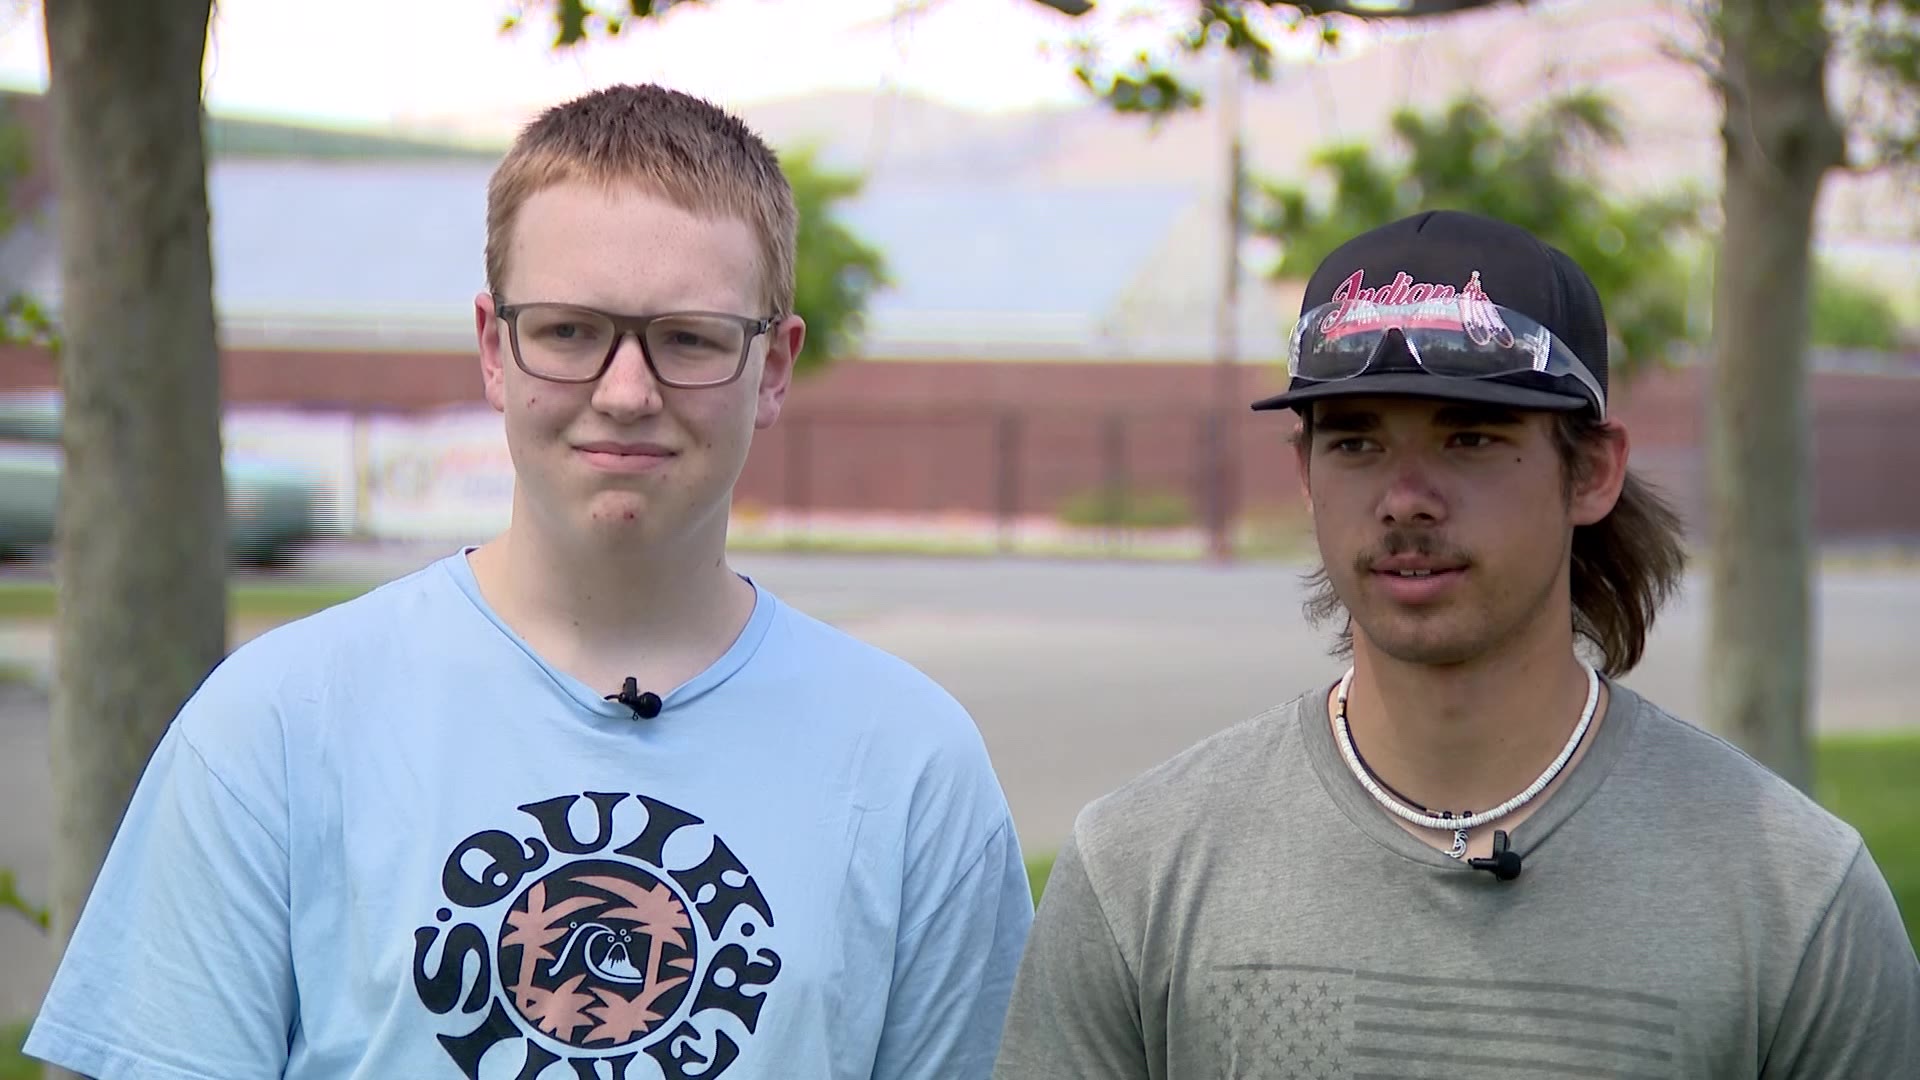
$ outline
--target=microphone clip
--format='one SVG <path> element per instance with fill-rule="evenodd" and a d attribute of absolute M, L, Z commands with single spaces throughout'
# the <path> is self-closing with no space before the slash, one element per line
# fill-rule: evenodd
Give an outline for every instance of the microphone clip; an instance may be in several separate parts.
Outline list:
<path fill-rule="evenodd" d="M 1520 876 L 1522 868 L 1522 856 L 1510 849 L 1508 834 L 1503 830 L 1496 830 L 1493 837 L 1491 857 L 1474 857 L 1467 861 L 1473 869 L 1488 871 L 1501 881 L 1510 881 Z"/>
<path fill-rule="evenodd" d="M 622 689 L 618 693 L 605 695 L 605 700 L 612 700 L 628 706 L 632 711 L 635 719 L 650 719 L 658 716 L 663 706 L 662 700 L 656 693 L 639 691 L 636 677 L 629 676 L 625 678 Z"/>

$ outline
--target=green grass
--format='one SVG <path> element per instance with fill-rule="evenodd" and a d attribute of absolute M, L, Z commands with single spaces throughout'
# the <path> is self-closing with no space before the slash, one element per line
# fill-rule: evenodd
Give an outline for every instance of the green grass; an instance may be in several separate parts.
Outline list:
<path fill-rule="evenodd" d="M 25 1021 L 0 1027 L 0 1080 L 40 1080 L 42 1069 L 39 1063 L 23 1056 L 19 1051 L 25 1040 L 28 1025 Z"/>
<path fill-rule="evenodd" d="M 1026 860 L 1026 867 L 1029 878 L 1034 902 L 1037 905 L 1055 860 L 1054 854 L 1049 852 L 1043 854 L 1029 855 Z"/>
<path fill-rule="evenodd" d="M 1915 778 L 1920 776 L 1920 732 L 1833 736 L 1822 739 L 1817 745 L 1815 792 L 1822 804 L 1860 831 L 1869 851 L 1887 879 L 1903 915 L 1910 938 L 1920 949 L 1920 790 L 1916 789 Z"/>
<path fill-rule="evenodd" d="M 232 584 L 229 589 L 229 609 L 232 617 L 262 619 L 294 619 L 358 596 L 370 589 L 368 585 L 261 582 Z M 0 581 L 0 619 L 49 619 L 55 614 L 57 591 L 50 581 Z"/>

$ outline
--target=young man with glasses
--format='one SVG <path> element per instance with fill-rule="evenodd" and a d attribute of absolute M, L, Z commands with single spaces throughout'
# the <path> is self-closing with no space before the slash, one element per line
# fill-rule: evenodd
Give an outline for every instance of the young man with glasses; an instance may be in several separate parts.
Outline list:
<path fill-rule="evenodd" d="M 1254 408 L 1298 411 L 1297 462 L 1322 561 L 1307 607 L 1316 618 L 1345 616 L 1338 652 L 1352 661 L 1343 677 L 1214 736 L 1084 809 L 1048 880 L 1015 990 L 996 1076 L 1000 1080 L 1205 1080 L 1295 1077 L 1910 1077 L 1920 1057 L 1920 968 L 1887 884 L 1856 832 L 1725 742 L 1671 716 L 1615 681 L 1639 661 L 1656 612 L 1683 572 L 1677 519 L 1628 468 L 1628 434 L 1607 412 L 1607 331 L 1595 287 L 1573 260 L 1512 225 L 1458 212 L 1422 213 L 1363 234 L 1336 250 L 1311 277 L 1290 348 L 1290 387 Z"/>
<path fill-rule="evenodd" d="M 1032 904 L 1006 802 L 968 713 L 919 671 L 796 611 L 726 563 L 728 504 L 754 432 L 777 420 L 805 331 L 794 305 L 795 208 L 775 155 L 735 118 L 679 92 L 621 85 L 549 110 L 522 132 L 489 185 L 485 289 L 473 309 L 486 399 L 502 415 L 516 475 L 510 523 L 500 537 L 244 645 L 205 681 L 156 750 L 25 1050 L 101 1080 L 398 1077 L 978 1080 L 989 1073 Z"/>

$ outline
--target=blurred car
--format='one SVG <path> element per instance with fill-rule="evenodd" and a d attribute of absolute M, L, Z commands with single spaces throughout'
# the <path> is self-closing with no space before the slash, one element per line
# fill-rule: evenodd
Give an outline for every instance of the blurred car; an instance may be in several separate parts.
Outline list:
<path fill-rule="evenodd" d="M 337 501 L 328 486 L 296 464 L 229 453 L 224 457 L 229 552 L 238 563 L 265 568 L 282 564 L 299 546 L 337 534 L 330 510 Z M 19 556 L 52 543 L 63 454 L 60 444 L 61 400 L 55 393 L 0 396 L 0 558 Z"/>

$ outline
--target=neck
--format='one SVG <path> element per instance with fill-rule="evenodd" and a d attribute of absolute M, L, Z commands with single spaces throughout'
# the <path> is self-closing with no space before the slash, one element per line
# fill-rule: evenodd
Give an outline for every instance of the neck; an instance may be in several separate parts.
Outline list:
<path fill-rule="evenodd" d="M 551 663 L 596 686 L 617 675 L 636 674 L 648 685 L 678 682 L 698 672 L 727 649 L 752 612 L 754 590 L 725 564 L 724 545 L 689 536 L 673 542 L 564 542 L 519 517 L 502 535 L 475 551 L 470 559 L 482 591 L 501 618 Z"/>
<path fill-rule="evenodd" d="M 1532 783 L 1561 752 L 1579 722 L 1588 696 L 1588 678 L 1568 632 L 1557 640 L 1547 638 L 1530 647 L 1457 665 L 1437 666 L 1402 662 L 1370 649 L 1356 633 L 1354 673 L 1347 701 L 1347 722 L 1354 745 L 1376 777 L 1403 796 L 1435 811 L 1479 813 L 1506 801 Z M 1604 693 L 1593 722 L 1604 708 Z"/>

